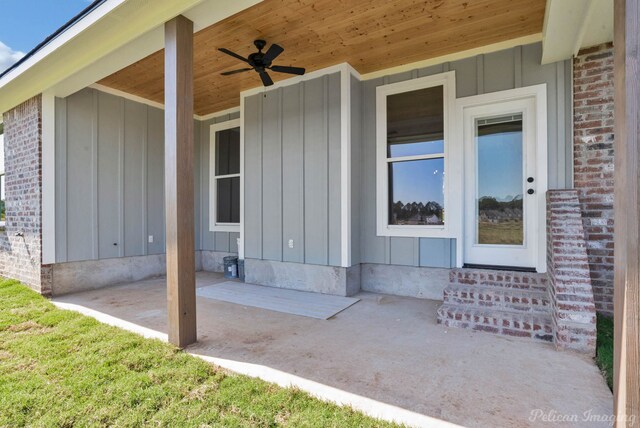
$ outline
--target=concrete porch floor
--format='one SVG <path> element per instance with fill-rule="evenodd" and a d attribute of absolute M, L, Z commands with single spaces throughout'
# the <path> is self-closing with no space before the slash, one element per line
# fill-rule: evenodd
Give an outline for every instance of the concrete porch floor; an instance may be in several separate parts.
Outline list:
<path fill-rule="evenodd" d="M 441 327 L 436 324 L 436 310 L 441 302 L 361 292 L 357 296 L 361 301 L 326 321 L 242 306 L 198 297 L 197 308 L 199 342 L 189 347 L 188 351 L 209 356 L 262 365 L 385 403 L 456 424 L 473 427 L 517 427 L 550 425 L 573 426 L 611 426 L 605 422 L 589 422 L 584 419 L 585 411 L 595 415 L 612 415 L 612 395 L 592 359 L 577 354 L 556 351 L 553 346 Z M 166 286 L 164 277 L 58 297 L 54 301 L 83 306 L 166 334 Z M 198 287 L 224 281 L 221 274 L 198 272 Z M 540 409 L 548 418 L 561 417 L 576 418 L 575 422 L 551 423 L 542 419 L 531 420 L 532 412 Z"/>

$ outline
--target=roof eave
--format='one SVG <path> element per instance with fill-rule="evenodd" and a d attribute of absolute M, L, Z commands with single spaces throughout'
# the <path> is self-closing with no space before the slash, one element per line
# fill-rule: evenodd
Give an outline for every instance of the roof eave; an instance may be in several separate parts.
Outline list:
<path fill-rule="evenodd" d="M 81 88 L 67 82 L 83 72 L 83 80 L 78 82 L 85 86 L 94 82 L 116 70 L 111 70 L 108 64 L 96 67 L 100 60 L 110 55 L 118 55 L 119 49 L 132 45 L 140 47 L 139 39 L 144 41 L 144 49 L 139 49 L 135 52 L 125 52 L 126 62 L 132 63 L 153 52 L 162 48 L 163 38 L 154 33 L 162 32 L 162 25 L 173 17 L 182 14 L 197 22 L 196 30 L 240 11 L 261 0 L 154 0 L 152 9 L 145 1 L 117 0 L 104 0 L 91 5 L 91 10 L 73 20 L 51 37 L 36 50 L 32 51 L 27 58 L 0 77 L 0 112 L 4 112 L 32 97 L 51 89 L 64 81 L 67 92 Z"/>

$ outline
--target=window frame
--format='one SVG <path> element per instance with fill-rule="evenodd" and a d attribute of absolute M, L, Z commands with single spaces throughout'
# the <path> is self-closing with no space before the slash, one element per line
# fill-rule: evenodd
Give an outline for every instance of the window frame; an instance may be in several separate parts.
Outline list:
<path fill-rule="evenodd" d="M 210 197 L 209 202 L 209 229 L 213 232 L 231 232 L 240 233 L 242 218 L 242 214 L 240 214 L 240 222 L 236 223 L 219 223 L 216 221 L 217 217 L 216 207 L 217 201 L 217 190 L 216 181 L 220 179 L 229 178 L 240 178 L 241 188 L 242 186 L 242 178 L 244 170 L 242 162 L 242 156 L 240 156 L 240 172 L 235 174 L 216 175 L 215 169 L 216 161 L 216 152 L 215 148 L 216 138 L 216 133 L 225 130 L 237 128 L 242 134 L 240 118 L 210 125 L 209 163 L 209 183 L 210 189 L 209 193 Z M 240 154 L 242 152 L 242 137 L 240 134 L 239 145 Z M 242 187 L 240 190 L 240 205 L 242 206 Z M 241 207 L 240 213 L 243 212 Z"/>
<path fill-rule="evenodd" d="M 376 92 L 376 212 L 377 236 L 424 237 L 436 237 L 455 238 L 454 232 L 458 223 L 459 209 L 458 204 L 454 204 L 450 196 L 455 183 L 459 168 L 454 171 L 452 158 L 455 135 L 451 125 L 455 119 L 455 105 L 456 101 L 455 86 L 455 71 L 449 71 L 444 73 L 378 86 Z M 429 155 L 389 158 L 387 154 L 387 96 L 429 88 L 436 86 L 443 86 L 443 136 L 444 154 Z M 389 224 L 389 168 L 390 159 L 395 162 L 403 160 L 431 159 L 444 157 L 444 204 L 445 220 L 444 225 L 395 225 Z"/>

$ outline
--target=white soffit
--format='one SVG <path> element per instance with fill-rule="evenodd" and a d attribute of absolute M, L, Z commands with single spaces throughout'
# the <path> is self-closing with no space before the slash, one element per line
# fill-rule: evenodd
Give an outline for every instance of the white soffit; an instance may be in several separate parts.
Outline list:
<path fill-rule="evenodd" d="M 0 79 L 0 112 L 6 111 L 27 99 L 49 89 L 56 96 L 67 96 L 135 62 L 164 47 L 163 23 L 181 14 L 194 21 L 194 32 L 228 17 L 261 1 L 256 0 L 154 0 L 151 5 L 147 0 L 109 0 L 54 39 L 22 64 Z"/>
<path fill-rule="evenodd" d="M 545 64 L 568 59 L 577 54 L 580 49 L 612 41 L 613 37 L 613 0 L 547 0 L 543 32 L 543 48 L 542 63 Z"/>
<path fill-rule="evenodd" d="M 579 49 L 613 41 L 614 32 L 613 34 L 614 11 L 613 0 L 598 0 L 593 2 L 591 9 L 590 18 L 583 35 L 582 43 Z"/>

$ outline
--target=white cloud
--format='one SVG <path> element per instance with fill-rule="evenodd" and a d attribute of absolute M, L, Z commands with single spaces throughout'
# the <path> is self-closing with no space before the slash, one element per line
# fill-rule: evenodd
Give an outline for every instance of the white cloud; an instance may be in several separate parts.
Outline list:
<path fill-rule="evenodd" d="M 8 46 L 0 41 L 0 72 L 4 71 L 25 55 L 23 52 L 13 50 Z"/>

